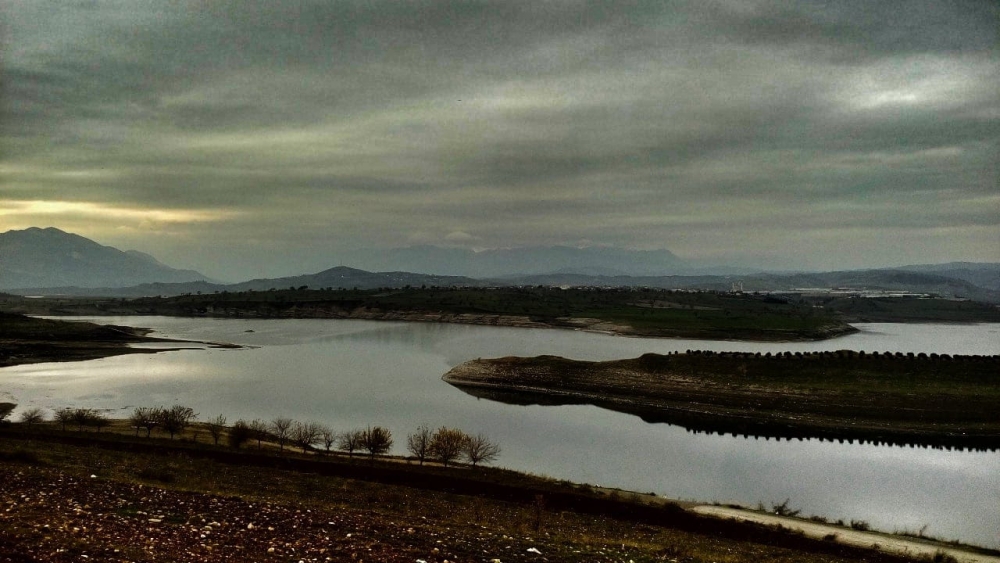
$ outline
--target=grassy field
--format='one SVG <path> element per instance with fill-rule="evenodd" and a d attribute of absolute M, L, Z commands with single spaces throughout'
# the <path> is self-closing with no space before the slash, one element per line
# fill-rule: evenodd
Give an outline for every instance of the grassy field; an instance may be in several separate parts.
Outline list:
<path fill-rule="evenodd" d="M 327 560 L 428 561 L 648 561 L 721 562 L 768 561 L 813 563 L 851 561 L 894 562 L 908 559 L 804 537 L 781 529 L 700 516 L 651 496 L 605 491 L 497 469 L 458 467 L 422 467 L 399 460 L 377 460 L 287 453 L 280 457 L 272 450 L 238 452 L 183 440 L 147 439 L 112 433 L 62 432 L 50 426 L 28 428 L 0 427 L 0 500 L 8 509 L 0 515 L 0 561 L 79 561 L 83 554 L 96 561 L 320 561 Z"/>

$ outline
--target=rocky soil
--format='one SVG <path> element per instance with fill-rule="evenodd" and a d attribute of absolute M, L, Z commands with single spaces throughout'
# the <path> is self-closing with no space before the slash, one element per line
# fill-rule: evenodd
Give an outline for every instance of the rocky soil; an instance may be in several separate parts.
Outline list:
<path fill-rule="evenodd" d="M 0 563 L 104 561 L 110 562 L 165 561 L 220 562 L 271 561 L 382 561 L 386 562 L 503 561 L 576 561 L 583 553 L 553 553 L 554 547 L 542 538 L 510 537 L 479 526 L 441 530 L 422 521 L 400 521 L 369 511 L 350 511 L 300 507 L 268 502 L 251 502 L 237 498 L 168 490 L 148 485 L 116 482 L 97 477 L 76 477 L 53 469 L 0 467 Z M 598 546 L 589 556 L 608 561 L 627 561 L 629 556 L 614 546 Z"/>

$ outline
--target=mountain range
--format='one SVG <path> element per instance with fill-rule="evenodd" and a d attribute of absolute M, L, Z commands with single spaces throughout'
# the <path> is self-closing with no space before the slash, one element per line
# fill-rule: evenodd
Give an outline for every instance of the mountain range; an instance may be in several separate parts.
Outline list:
<path fill-rule="evenodd" d="M 196 271 L 171 268 L 149 255 L 135 251 L 123 251 L 53 228 L 0 232 L 0 289 L 11 293 L 133 297 L 221 291 L 262 291 L 295 287 L 324 288 L 441 287 L 509 285 L 592 286 L 640 286 L 676 289 L 730 290 L 733 284 L 741 284 L 745 291 L 788 291 L 803 288 L 847 287 L 922 293 L 1000 303 L 1000 264 L 964 263 L 906 266 L 897 268 L 815 273 L 757 273 L 732 269 L 718 268 L 696 276 L 698 270 L 668 251 L 635 251 L 613 248 L 536 247 L 475 252 L 468 250 L 425 246 L 394 250 L 375 258 L 369 256 L 366 265 L 384 263 L 391 271 L 371 271 L 341 266 L 310 274 L 278 278 L 256 279 L 234 284 L 216 283 Z M 450 272 L 463 271 L 476 275 L 440 275 L 436 268 Z"/>
<path fill-rule="evenodd" d="M 171 268 L 148 254 L 136 251 L 124 251 L 108 246 L 104 246 L 84 237 L 52 228 L 33 228 L 0 232 L 0 289 L 32 288 L 70 286 L 85 288 L 118 288 L 153 282 L 178 283 L 211 280 L 196 271 Z"/>
<path fill-rule="evenodd" d="M 598 276 L 644 276 L 713 274 L 718 275 L 744 273 L 751 270 L 701 264 L 680 258 L 668 250 L 633 250 L 615 247 L 594 246 L 581 248 L 568 246 L 544 246 L 490 249 L 477 251 L 463 248 L 449 248 L 427 245 L 420 245 L 402 248 L 396 248 L 377 253 L 359 251 L 342 255 L 342 263 L 349 263 L 357 267 L 377 271 L 403 271 L 427 274 L 465 276 L 480 279 L 501 279 L 515 276 L 571 273 Z"/>

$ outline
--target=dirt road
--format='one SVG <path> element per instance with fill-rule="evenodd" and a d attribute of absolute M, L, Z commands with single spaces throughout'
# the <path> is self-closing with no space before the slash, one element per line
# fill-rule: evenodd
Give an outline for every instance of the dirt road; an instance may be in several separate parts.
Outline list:
<path fill-rule="evenodd" d="M 767 525 L 778 525 L 791 529 L 800 531 L 807 536 L 822 539 L 835 535 L 834 541 L 852 546 L 865 547 L 877 546 L 879 550 L 916 557 L 926 556 L 932 558 L 937 554 L 952 556 L 961 563 L 1000 563 L 1000 557 L 984 555 L 919 539 L 896 536 L 875 532 L 865 532 L 828 524 L 819 523 L 800 519 L 762 513 L 748 510 L 717 506 L 704 505 L 691 508 L 696 513 L 713 516 L 755 522 Z"/>

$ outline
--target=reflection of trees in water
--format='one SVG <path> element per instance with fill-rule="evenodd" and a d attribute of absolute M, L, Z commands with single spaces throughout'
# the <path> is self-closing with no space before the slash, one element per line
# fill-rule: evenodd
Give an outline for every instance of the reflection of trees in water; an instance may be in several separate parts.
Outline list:
<path fill-rule="evenodd" d="M 717 435 L 738 438 L 782 442 L 819 440 L 832 443 L 883 446 L 892 446 L 953 451 L 980 451 L 985 452 L 1000 451 L 995 438 L 949 437 L 887 436 L 883 433 L 858 429 L 839 430 L 835 429 L 813 430 L 789 428 L 786 424 L 742 420 L 722 419 L 715 415 L 698 415 L 680 411 L 655 410 L 638 407 L 633 408 L 611 401 L 592 400 L 577 396 L 500 390 L 450 383 L 471 396 L 511 405 L 534 406 L 592 405 L 614 411 L 634 415 L 651 424 L 667 424 L 681 427 L 691 434 Z"/>

